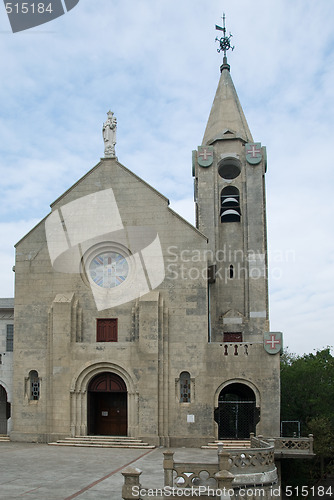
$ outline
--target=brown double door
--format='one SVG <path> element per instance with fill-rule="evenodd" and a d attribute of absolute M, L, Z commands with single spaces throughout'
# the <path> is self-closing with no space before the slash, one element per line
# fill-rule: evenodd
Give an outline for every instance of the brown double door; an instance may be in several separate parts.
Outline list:
<path fill-rule="evenodd" d="M 123 436 L 127 435 L 127 392 L 125 383 L 118 375 L 107 372 L 96 377 L 90 382 L 88 390 L 88 430 L 89 434 L 102 435 Z"/>

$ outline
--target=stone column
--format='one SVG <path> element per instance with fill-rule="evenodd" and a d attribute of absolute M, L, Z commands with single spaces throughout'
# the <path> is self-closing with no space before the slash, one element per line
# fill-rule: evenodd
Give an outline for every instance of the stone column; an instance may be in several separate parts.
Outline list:
<path fill-rule="evenodd" d="M 221 500 L 229 500 L 234 498 L 234 490 L 232 486 L 232 482 L 234 478 L 234 475 L 227 470 L 221 470 L 215 474 L 215 477 L 217 481 L 217 489 L 222 490 L 222 495 L 220 496 Z"/>
<path fill-rule="evenodd" d="M 142 473 L 141 469 L 129 467 L 122 471 L 122 475 L 124 476 L 124 483 L 122 489 L 122 496 L 123 500 L 140 500 L 139 491 L 141 487 L 139 480 L 139 478 Z M 135 492 L 138 491 L 138 494 Z"/>
<path fill-rule="evenodd" d="M 217 489 L 223 490 L 223 494 L 221 496 L 221 500 L 230 500 L 230 498 L 234 496 L 234 491 L 232 486 L 232 482 L 235 476 L 229 471 L 231 466 L 229 460 L 230 456 L 228 451 L 223 451 L 223 448 L 220 448 L 218 452 L 218 460 L 219 472 L 214 475 L 217 481 Z"/>
<path fill-rule="evenodd" d="M 173 473 L 174 463 L 173 459 L 174 453 L 169 450 L 163 452 L 164 458 L 163 462 L 164 474 L 164 486 L 173 486 Z"/>

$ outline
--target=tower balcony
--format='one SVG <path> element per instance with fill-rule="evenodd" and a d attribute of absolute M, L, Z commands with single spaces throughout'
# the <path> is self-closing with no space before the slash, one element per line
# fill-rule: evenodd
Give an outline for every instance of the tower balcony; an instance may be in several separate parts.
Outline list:
<path fill-rule="evenodd" d="M 223 355 L 226 356 L 247 356 L 250 354 L 250 350 L 255 349 L 256 349 L 255 345 L 263 345 L 263 342 L 221 342 L 223 343 L 219 343 L 219 345 L 223 350 Z"/>

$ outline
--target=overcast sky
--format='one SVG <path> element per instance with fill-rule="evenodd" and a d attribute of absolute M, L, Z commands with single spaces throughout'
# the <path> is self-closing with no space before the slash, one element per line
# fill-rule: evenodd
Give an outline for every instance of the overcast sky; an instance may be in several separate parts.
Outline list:
<path fill-rule="evenodd" d="M 118 121 L 116 152 L 120 162 L 152 185 L 170 199 L 172 208 L 193 223 L 193 182 L 191 174 L 191 153 L 201 142 L 220 74 L 221 55 L 217 53 L 215 24 L 221 22 L 222 10 L 226 13 L 228 31 L 232 31 L 235 50 L 228 55 L 233 80 L 255 141 L 268 147 L 267 202 L 270 266 L 271 331 L 283 331 L 285 347 L 300 354 L 333 344 L 334 264 L 333 238 L 334 188 L 333 136 L 334 114 L 334 3 L 330 0 L 237 0 L 230 2 L 214 0 L 81 0 L 69 13 L 43 26 L 13 34 L 4 8 L 0 4 L 0 54 L 2 65 L 0 88 L 0 165 L 1 173 L 0 220 L 0 297 L 13 297 L 14 244 L 42 218 L 49 213 L 49 205 L 98 162 L 103 153 L 102 126 L 108 110 L 114 111 Z"/>

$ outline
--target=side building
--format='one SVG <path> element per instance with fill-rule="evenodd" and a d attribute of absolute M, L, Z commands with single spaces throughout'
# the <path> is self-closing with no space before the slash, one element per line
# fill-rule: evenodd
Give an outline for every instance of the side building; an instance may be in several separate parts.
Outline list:
<path fill-rule="evenodd" d="M 13 346 L 14 324 L 14 298 L 0 298 L 0 435 L 6 435 L 10 433 L 11 429 L 11 404 L 13 397 L 12 391 L 13 371 Z"/>

